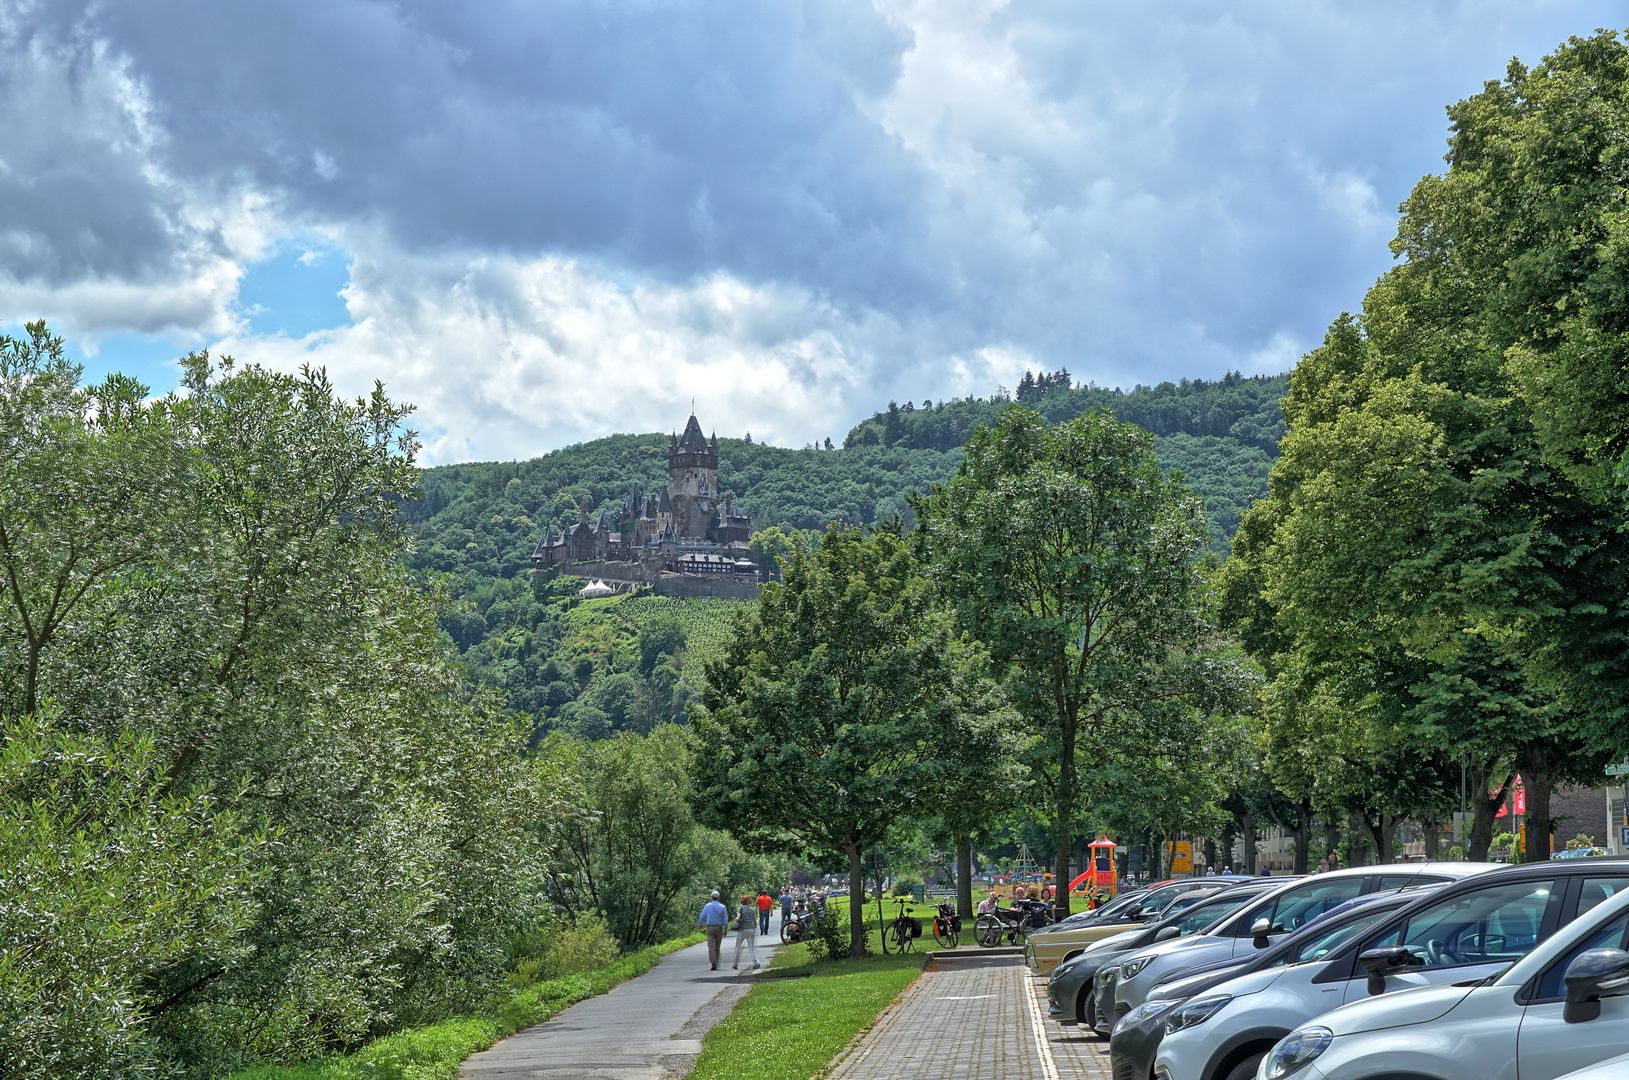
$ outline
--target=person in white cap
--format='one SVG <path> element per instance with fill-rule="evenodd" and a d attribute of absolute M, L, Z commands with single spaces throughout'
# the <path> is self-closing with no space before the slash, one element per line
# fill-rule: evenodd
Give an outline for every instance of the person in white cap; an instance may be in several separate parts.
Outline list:
<path fill-rule="evenodd" d="M 706 935 L 709 961 L 712 970 L 717 970 L 721 959 L 721 944 L 725 934 L 729 920 L 728 910 L 719 900 L 720 893 L 716 890 L 711 893 L 711 900 L 702 909 L 697 924 L 703 928 Z"/>

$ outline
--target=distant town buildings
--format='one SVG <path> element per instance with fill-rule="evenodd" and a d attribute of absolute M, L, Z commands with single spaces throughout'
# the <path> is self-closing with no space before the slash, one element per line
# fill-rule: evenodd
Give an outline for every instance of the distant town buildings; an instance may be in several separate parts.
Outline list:
<path fill-rule="evenodd" d="M 586 508 L 580 511 L 579 521 L 559 533 L 547 528 L 530 557 L 534 567 L 596 561 L 636 564 L 648 572 L 723 574 L 757 576 L 758 569 L 748 548 L 752 525 L 746 508 L 720 496 L 718 481 L 718 440 L 704 436 L 696 416 L 690 415 L 682 435 L 671 437 L 669 452 L 669 485 L 662 494 L 642 493 L 635 482 L 617 514 L 600 510 L 591 524 Z"/>

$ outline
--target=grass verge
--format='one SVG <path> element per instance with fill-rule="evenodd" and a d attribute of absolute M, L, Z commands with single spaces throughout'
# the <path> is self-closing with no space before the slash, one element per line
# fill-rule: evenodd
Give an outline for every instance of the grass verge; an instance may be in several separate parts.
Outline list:
<path fill-rule="evenodd" d="M 750 1062 L 753 1080 L 810 1080 L 917 977 L 923 960 L 919 955 L 867 957 L 859 960 L 812 961 L 804 944 L 781 948 L 770 967 L 775 971 L 811 970 L 811 977 L 756 983 L 728 1017 L 704 1037 L 703 1050 L 689 1080 L 733 1080 L 741 1074 L 743 1062 Z"/>
<path fill-rule="evenodd" d="M 539 982 L 517 993 L 494 1012 L 454 1018 L 376 1039 L 354 1054 L 336 1056 L 295 1066 L 261 1065 L 233 1073 L 227 1080 L 454 1080 L 465 1058 L 518 1031 L 546 1020 L 573 1004 L 607 991 L 622 982 L 642 974 L 654 967 L 664 956 L 704 940 L 700 932 L 633 953 L 605 967 L 585 973 Z"/>

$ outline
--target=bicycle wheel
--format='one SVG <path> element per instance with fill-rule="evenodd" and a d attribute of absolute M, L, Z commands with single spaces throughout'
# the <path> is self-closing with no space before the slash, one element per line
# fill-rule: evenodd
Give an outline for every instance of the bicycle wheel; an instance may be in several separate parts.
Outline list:
<path fill-rule="evenodd" d="M 937 943 L 941 948 L 954 950 L 958 946 L 959 936 L 954 924 L 950 919 L 935 919 L 935 938 Z"/>
<path fill-rule="evenodd" d="M 895 940 L 896 927 L 893 923 L 882 927 L 881 938 L 881 943 L 884 954 L 896 953 L 900 951 Z"/>
<path fill-rule="evenodd" d="M 896 952 L 901 954 L 911 951 L 914 941 L 909 922 L 902 919 L 896 922 L 894 930 L 897 936 L 896 943 Z"/>
<path fill-rule="evenodd" d="M 780 939 L 783 944 L 791 944 L 795 939 L 793 936 L 793 927 L 797 924 L 789 920 L 783 918 L 780 927 Z"/>
<path fill-rule="evenodd" d="M 996 946 L 999 942 L 1003 932 L 1003 925 L 999 919 L 990 915 L 979 915 L 975 925 L 975 940 L 980 946 L 988 948 Z"/>

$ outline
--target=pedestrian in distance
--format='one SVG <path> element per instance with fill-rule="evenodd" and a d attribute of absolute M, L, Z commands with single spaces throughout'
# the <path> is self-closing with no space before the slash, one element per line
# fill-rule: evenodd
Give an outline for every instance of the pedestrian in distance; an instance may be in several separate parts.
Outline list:
<path fill-rule="evenodd" d="M 783 886 L 780 896 L 780 906 L 781 920 L 783 927 L 786 922 L 791 912 L 793 903 L 793 895 L 790 886 Z"/>
<path fill-rule="evenodd" d="M 750 895 L 742 895 L 735 922 L 737 932 L 734 962 L 731 970 L 739 970 L 742 950 L 744 946 L 749 952 L 752 962 L 752 970 L 761 968 L 755 945 L 758 922 L 758 909 Z"/>
<path fill-rule="evenodd" d="M 719 892 L 715 890 L 711 894 L 711 900 L 702 908 L 698 921 L 706 936 L 708 957 L 712 970 L 717 970 L 721 959 L 721 944 L 727 929 L 729 917 L 727 908 L 720 902 Z"/>
<path fill-rule="evenodd" d="M 774 906 L 774 901 L 767 888 L 761 891 L 756 903 L 758 911 L 757 917 L 758 921 L 758 933 L 767 935 L 769 931 L 769 924 L 772 910 Z"/>

